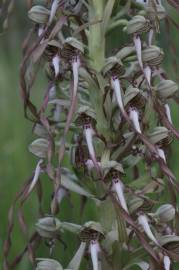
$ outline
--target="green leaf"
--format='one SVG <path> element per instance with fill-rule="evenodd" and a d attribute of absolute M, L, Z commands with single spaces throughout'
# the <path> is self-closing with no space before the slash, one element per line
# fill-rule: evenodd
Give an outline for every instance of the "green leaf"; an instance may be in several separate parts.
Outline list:
<path fill-rule="evenodd" d="M 90 198 L 94 198 L 94 194 L 93 196 L 90 192 L 87 191 L 82 187 L 73 181 L 71 180 L 69 180 L 68 176 L 67 176 L 63 174 L 62 174 L 61 178 L 61 182 L 62 186 L 66 188 L 66 189 L 79 194 L 83 196 L 90 197 Z"/>
<path fill-rule="evenodd" d="M 108 28 L 109 22 L 112 12 L 115 2 L 115 0 L 108 0 L 108 1 L 105 8 L 104 13 L 102 28 L 103 35 L 104 34 L 105 34 Z"/>

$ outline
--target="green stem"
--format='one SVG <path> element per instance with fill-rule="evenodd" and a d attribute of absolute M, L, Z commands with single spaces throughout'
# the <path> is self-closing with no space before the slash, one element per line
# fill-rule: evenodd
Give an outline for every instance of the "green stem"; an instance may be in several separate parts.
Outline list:
<path fill-rule="evenodd" d="M 102 31 L 102 23 L 98 23 L 94 25 L 90 25 L 89 30 L 88 44 L 89 46 L 89 56 L 91 60 L 91 67 L 97 71 L 100 71 L 104 65 L 105 55 L 105 37 Z M 105 0 L 92 0 L 89 9 L 89 21 L 98 21 L 103 20 L 104 9 L 105 5 L 104 4 Z"/>

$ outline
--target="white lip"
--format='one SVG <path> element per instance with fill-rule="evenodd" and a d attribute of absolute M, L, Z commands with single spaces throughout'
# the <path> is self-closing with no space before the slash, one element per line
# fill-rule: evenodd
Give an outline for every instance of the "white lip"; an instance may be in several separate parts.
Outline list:
<path fill-rule="evenodd" d="M 111 78 L 111 85 L 115 93 L 118 105 L 119 105 L 119 108 L 121 112 L 124 112 L 124 108 L 122 99 L 121 90 L 121 85 L 119 79 L 115 78 L 116 79 Z"/>
<path fill-rule="evenodd" d="M 132 122 L 135 129 L 138 133 L 141 133 L 141 130 L 139 120 L 139 114 L 137 110 L 133 108 L 131 108 L 129 112 L 129 117 Z"/>
<path fill-rule="evenodd" d="M 96 167 L 98 163 L 96 159 L 95 148 L 94 150 L 93 139 L 94 131 L 92 127 L 87 128 L 89 127 L 85 128 L 84 129 L 84 135 L 86 139 L 86 142 L 87 144 L 90 157 L 93 162 L 95 167 Z"/>
<path fill-rule="evenodd" d="M 90 248 L 89 246 L 91 257 L 91 258 L 93 266 L 93 270 L 97 270 L 99 269 L 98 264 L 98 254 L 100 250 L 99 244 L 97 240 L 92 240 L 90 243 Z"/>
<path fill-rule="evenodd" d="M 78 87 L 79 75 L 80 60 L 78 56 L 74 61 L 72 61 L 73 78 L 74 82 L 73 93 L 74 96 L 76 96 Z"/>
<path fill-rule="evenodd" d="M 168 120 L 172 125 L 173 121 L 172 123 L 171 111 L 169 105 L 167 103 L 163 106 L 165 107 L 166 115 Z"/>
<path fill-rule="evenodd" d="M 49 19 L 49 23 L 50 25 L 53 20 L 55 16 L 57 9 L 59 5 L 60 0 L 59 2 L 59 0 L 54 0 L 51 7 L 50 15 Z"/>
<path fill-rule="evenodd" d="M 157 246 L 158 244 L 158 242 L 152 232 L 149 225 L 147 216 L 145 215 L 141 215 L 138 217 L 138 221 L 139 225 L 141 225 L 144 231 L 150 240 L 153 241 Z"/>
<path fill-rule="evenodd" d="M 147 81 L 149 85 L 150 87 L 151 85 L 151 80 L 152 72 L 150 67 L 149 66 L 145 66 L 147 67 L 144 67 L 144 74 Z"/>
<path fill-rule="evenodd" d="M 170 270 L 171 262 L 169 257 L 168 256 L 164 256 L 163 263 L 164 261 L 164 269 L 166 270 Z"/>
<path fill-rule="evenodd" d="M 28 194 L 32 191 L 36 184 L 39 178 L 41 171 L 41 167 L 40 166 L 43 162 L 42 158 L 37 164 L 35 171 L 34 176 L 30 185 L 29 189 L 28 190 Z"/>
<path fill-rule="evenodd" d="M 118 199 L 122 207 L 127 213 L 129 212 L 128 209 L 124 194 L 124 189 L 123 185 L 120 180 L 113 180 L 113 183 L 112 190 L 116 192 Z"/>
<path fill-rule="evenodd" d="M 60 58 L 58 54 L 57 54 L 53 57 L 52 62 L 54 69 L 55 73 L 55 77 L 57 77 L 59 73 L 60 69 L 60 65 L 59 67 L 60 62 Z"/>
<path fill-rule="evenodd" d="M 136 51 L 138 61 L 139 65 L 143 71 L 142 53 L 142 47 L 141 40 L 139 35 L 134 35 L 134 38 L 133 39 Z"/>
<path fill-rule="evenodd" d="M 160 148 L 157 149 L 157 150 L 160 158 L 163 159 L 163 160 L 166 164 L 166 158 L 164 150 Z"/>

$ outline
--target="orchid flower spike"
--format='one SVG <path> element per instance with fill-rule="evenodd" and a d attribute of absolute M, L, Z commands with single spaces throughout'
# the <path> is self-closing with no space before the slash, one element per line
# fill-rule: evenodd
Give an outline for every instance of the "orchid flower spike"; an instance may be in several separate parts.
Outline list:
<path fill-rule="evenodd" d="M 135 129 L 138 133 L 142 133 L 141 130 L 139 120 L 139 112 L 134 108 L 130 108 L 129 113 L 129 117 L 132 122 Z"/>
<path fill-rule="evenodd" d="M 148 237 L 151 241 L 153 241 L 156 245 L 160 245 L 159 244 L 157 240 L 152 232 L 148 222 L 148 219 L 146 215 L 144 214 L 140 214 L 138 218 L 138 222 L 140 226 L 141 224 L 141 226 Z"/>
<path fill-rule="evenodd" d="M 165 255 L 163 259 L 164 269 L 166 270 L 170 270 L 171 262 L 169 257 Z"/>
<path fill-rule="evenodd" d="M 144 70 L 144 75 L 146 80 L 150 87 L 151 85 L 151 79 L 152 73 L 151 68 L 147 65 L 148 66 L 144 67 L 143 72 Z"/>
<path fill-rule="evenodd" d="M 84 127 L 84 134 L 86 141 L 90 157 L 93 162 L 94 166 L 99 170 L 98 162 L 97 161 L 94 147 L 93 142 L 93 137 L 95 133 L 91 125 L 92 124 L 86 124 Z"/>
<path fill-rule="evenodd" d="M 116 192 L 118 199 L 123 209 L 128 213 L 129 213 L 127 205 L 124 194 L 124 186 L 122 182 L 117 178 L 116 178 L 111 182 L 113 182 L 112 189 L 112 190 Z"/>
<path fill-rule="evenodd" d="M 59 5 L 60 0 L 53 0 L 50 13 L 49 20 L 49 24 L 51 24 L 53 20 Z"/>
<path fill-rule="evenodd" d="M 41 158 L 37 164 L 35 171 L 34 176 L 28 190 L 28 193 L 29 195 L 35 186 L 39 178 L 39 176 L 41 172 L 41 166 L 40 166 L 43 162 L 43 161 Z"/>
<path fill-rule="evenodd" d="M 140 36 L 138 34 L 134 34 L 134 35 L 133 39 L 136 51 L 138 62 L 141 69 L 142 71 L 143 69 L 142 54 L 142 45 Z"/>
<path fill-rule="evenodd" d="M 73 97 L 76 97 L 77 93 L 78 86 L 79 76 L 79 74 L 80 60 L 79 56 L 75 56 L 72 60 L 72 64 L 73 78 L 74 82 L 73 93 Z"/>
<path fill-rule="evenodd" d="M 120 80 L 116 77 L 112 77 L 111 80 L 111 85 L 115 93 L 117 101 L 119 108 L 122 113 L 123 115 L 124 113 L 124 107 L 122 97 L 121 91 L 121 87 Z"/>
<path fill-rule="evenodd" d="M 57 54 L 53 57 L 52 62 L 52 64 L 54 68 L 55 74 L 55 78 L 57 78 L 58 74 L 59 76 L 60 68 L 60 58 L 58 54 Z"/>
<path fill-rule="evenodd" d="M 169 105 L 167 103 L 164 105 L 167 118 L 170 123 L 173 124 L 172 118 L 171 115 L 171 111 Z"/>
<path fill-rule="evenodd" d="M 166 164 L 166 158 L 164 150 L 160 148 L 157 149 L 157 150 L 160 158 L 163 159 L 163 160 Z"/>
<path fill-rule="evenodd" d="M 89 246 L 91 257 L 93 268 L 93 270 L 99 270 L 98 263 L 98 255 L 100 251 L 100 247 L 98 241 L 96 240 L 91 240 L 90 243 L 90 248 Z"/>

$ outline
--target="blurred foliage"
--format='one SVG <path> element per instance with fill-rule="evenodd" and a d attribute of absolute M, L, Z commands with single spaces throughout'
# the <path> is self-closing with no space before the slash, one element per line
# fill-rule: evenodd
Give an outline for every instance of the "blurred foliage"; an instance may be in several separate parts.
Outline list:
<path fill-rule="evenodd" d="M 0 121 L 1 125 L 0 140 L 0 147 L 1 151 L 0 158 L 0 265 L 2 261 L 2 247 L 7 231 L 7 216 L 8 210 L 21 186 L 24 181 L 31 173 L 34 168 L 36 161 L 28 151 L 27 147 L 33 138 L 31 130 L 33 125 L 24 118 L 23 107 L 20 97 L 19 88 L 19 67 L 21 59 L 21 45 L 26 34 L 26 30 L 29 29 L 29 21 L 26 14 L 26 7 L 23 1 L 17 1 L 13 14 L 10 18 L 8 30 L 1 34 L 0 51 Z M 171 66 L 171 64 L 179 54 L 179 48 L 176 56 L 172 55 L 168 45 L 168 38 L 163 26 L 163 32 L 161 36 L 161 42 L 166 52 L 165 65 L 172 79 L 177 79 Z M 13 243 L 12 256 L 14 257 L 23 247 L 25 243 L 25 239 L 21 232 L 15 219 L 16 223 L 13 238 Z M 36 219 L 36 198 L 34 194 L 26 207 L 26 219 L 32 231 L 34 223 Z M 60 218 L 66 220 L 79 220 L 79 209 L 76 209 L 74 204 L 69 213 L 69 200 L 64 203 L 64 211 L 60 214 Z M 179 178 L 179 168 L 178 163 L 179 153 L 179 149 L 174 142 L 172 152 L 170 166 L 175 173 Z M 71 241 L 66 252 L 61 244 L 59 248 L 63 259 L 62 264 L 67 257 L 71 257 L 74 247 L 78 245 L 75 241 Z M 121 38 L 115 30 L 113 34 L 114 37 L 110 47 L 115 49 L 121 42 Z M 170 34 L 172 42 L 178 48 L 179 40 L 179 36 L 173 27 Z M 39 85 L 34 90 L 34 99 L 39 99 L 43 89 L 43 82 L 39 81 Z M 174 124 L 179 130 L 179 125 L 178 118 L 179 110 L 175 104 L 172 110 L 174 118 Z M 26 260 L 18 267 L 19 270 L 24 269 L 31 269 Z M 88 211 L 84 214 L 92 218 L 94 215 L 92 207 L 87 207 Z M 177 15 L 169 11 L 173 18 L 179 22 Z M 43 255 L 46 255 L 47 249 L 44 245 Z M 44 203 L 44 208 L 48 209 L 48 206 Z M 86 220 L 84 216 L 82 221 Z M 65 238 L 67 240 L 68 234 Z"/>

